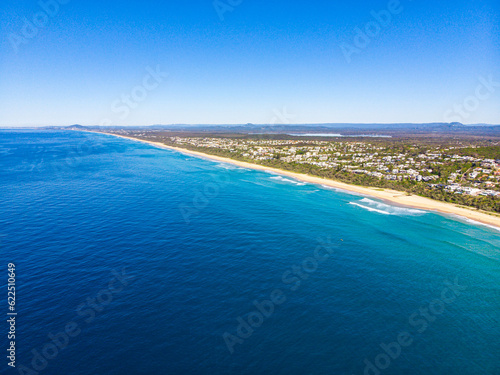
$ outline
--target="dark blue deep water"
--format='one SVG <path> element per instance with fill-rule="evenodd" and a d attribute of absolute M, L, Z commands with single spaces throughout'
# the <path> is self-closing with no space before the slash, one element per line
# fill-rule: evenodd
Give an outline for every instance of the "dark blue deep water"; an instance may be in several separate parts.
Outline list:
<path fill-rule="evenodd" d="M 0 373 L 11 374 L 115 375 L 146 374 L 500 374 L 500 232 L 488 227 L 428 212 L 391 206 L 375 200 L 296 181 L 260 171 L 247 170 L 109 136 L 76 132 L 0 131 L 0 273 L 2 317 L 7 313 L 7 263 L 15 263 L 17 280 L 16 370 L 7 367 L 7 322 L 2 323 Z"/>

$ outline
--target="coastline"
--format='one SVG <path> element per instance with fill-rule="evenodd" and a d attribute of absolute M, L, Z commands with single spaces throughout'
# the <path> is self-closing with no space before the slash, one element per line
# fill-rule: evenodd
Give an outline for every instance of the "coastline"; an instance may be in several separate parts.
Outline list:
<path fill-rule="evenodd" d="M 471 220 L 483 225 L 492 226 L 500 231 L 500 217 L 491 215 L 480 211 L 459 207 L 451 203 L 438 201 L 427 198 L 414 195 L 408 195 L 404 192 L 386 189 L 358 186 L 324 178 L 297 173 L 251 163 L 189 150 L 183 148 L 166 145 L 162 143 L 144 140 L 132 137 L 109 133 L 97 132 L 90 132 L 92 133 L 103 134 L 149 144 L 157 147 L 176 151 L 189 155 L 232 164 L 241 167 L 255 170 L 268 171 L 293 178 L 300 181 L 319 185 L 323 185 L 376 198 L 402 206 L 431 211 L 452 215 Z"/>

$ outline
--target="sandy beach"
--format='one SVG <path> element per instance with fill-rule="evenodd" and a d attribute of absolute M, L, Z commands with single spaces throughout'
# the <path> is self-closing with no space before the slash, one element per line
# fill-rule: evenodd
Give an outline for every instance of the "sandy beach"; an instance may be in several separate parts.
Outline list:
<path fill-rule="evenodd" d="M 304 174 L 291 172 L 251 163 L 226 158 L 166 145 L 158 142 L 148 141 L 126 136 L 108 133 L 95 132 L 101 134 L 105 134 L 118 137 L 149 144 L 158 147 L 177 151 L 185 154 L 209 159 L 221 162 L 228 163 L 242 167 L 257 170 L 270 171 L 302 181 L 314 184 L 323 185 L 372 197 L 387 201 L 397 205 L 414 208 L 438 212 L 440 213 L 458 216 L 500 229 L 500 216 L 479 211 L 472 209 L 462 208 L 450 203 L 442 202 L 414 195 L 408 195 L 404 192 L 378 188 L 364 187 L 348 184 L 342 182 Z"/>

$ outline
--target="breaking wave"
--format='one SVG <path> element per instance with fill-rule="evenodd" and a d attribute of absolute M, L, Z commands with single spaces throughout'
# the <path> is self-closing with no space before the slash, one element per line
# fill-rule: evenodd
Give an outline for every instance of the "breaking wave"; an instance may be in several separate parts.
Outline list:
<path fill-rule="evenodd" d="M 364 198 L 360 200 L 355 202 L 350 202 L 349 204 L 365 209 L 369 211 L 376 212 L 387 215 L 412 216 L 417 216 L 426 214 L 428 212 L 421 210 L 417 209 L 394 206 L 380 202 L 368 198 Z"/>
<path fill-rule="evenodd" d="M 298 186 L 302 186 L 307 185 L 307 183 L 298 181 L 296 180 L 285 178 L 281 176 L 277 175 L 278 176 L 271 177 L 271 179 L 282 182 L 290 183 L 294 184 Z"/>

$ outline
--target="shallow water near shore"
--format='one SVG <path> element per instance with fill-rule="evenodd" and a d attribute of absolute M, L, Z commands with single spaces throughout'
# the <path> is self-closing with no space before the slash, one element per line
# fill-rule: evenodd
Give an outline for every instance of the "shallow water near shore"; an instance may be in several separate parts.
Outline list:
<path fill-rule="evenodd" d="M 32 368 L 34 354 L 46 355 L 52 338 L 73 321 L 81 331 L 48 359 L 42 374 L 362 374 L 367 368 L 385 374 L 498 374 L 500 370 L 500 232 L 495 229 L 422 210 L 393 206 L 384 202 L 260 171 L 245 169 L 106 135 L 65 131 L 0 131 L 0 264 L 16 263 L 18 281 L 17 364 Z"/>

